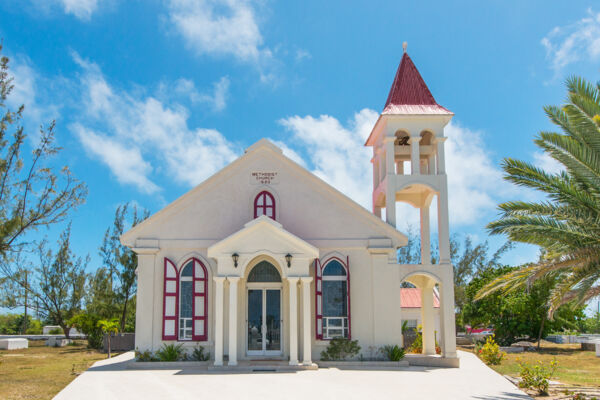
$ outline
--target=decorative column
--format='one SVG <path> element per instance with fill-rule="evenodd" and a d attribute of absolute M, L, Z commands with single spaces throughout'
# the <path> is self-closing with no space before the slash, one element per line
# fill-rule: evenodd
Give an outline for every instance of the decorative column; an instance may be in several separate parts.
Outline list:
<path fill-rule="evenodd" d="M 237 365 L 237 326 L 238 328 L 237 319 L 237 306 L 238 282 L 240 277 L 230 276 L 226 278 L 229 282 L 229 358 L 228 365 L 233 366 Z"/>
<path fill-rule="evenodd" d="M 396 164 L 396 174 L 399 175 L 404 175 L 404 162 L 402 161 L 398 161 Z"/>
<path fill-rule="evenodd" d="M 409 140 L 411 151 L 411 175 L 420 175 L 420 154 L 419 143 L 422 137 L 418 136 L 410 136 Z"/>
<path fill-rule="evenodd" d="M 449 222 L 448 201 L 447 184 L 444 180 L 444 183 L 440 189 L 437 200 L 438 212 L 438 238 L 440 258 L 440 264 L 450 264 L 451 261 L 450 256 L 449 233 Z"/>
<path fill-rule="evenodd" d="M 454 306 L 454 287 L 453 283 L 449 278 L 440 287 L 440 303 L 442 338 L 442 356 L 448 358 L 457 358 L 456 347 L 456 332 Z"/>
<path fill-rule="evenodd" d="M 422 286 L 421 289 L 421 308 L 422 330 L 422 338 L 423 346 L 422 350 L 424 355 L 436 355 L 435 342 L 435 325 L 433 311 L 433 283 Z"/>
<path fill-rule="evenodd" d="M 430 205 L 425 205 L 420 208 L 420 228 L 421 250 L 421 264 L 426 265 L 431 264 L 430 234 L 430 218 L 429 213 Z"/>
<path fill-rule="evenodd" d="M 215 357 L 214 366 L 223 366 L 223 332 L 223 286 L 225 277 L 221 276 L 214 276 L 215 286 L 215 341 L 214 339 L 215 347 Z"/>
<path fill-rule="evenodd" d="M 445 162 L 444 143 L 447 139 L 447 137 L 435 137 L 434 142 L 437 146 L 437 175 L 441 175 L 445 174 Z"/>
<path fill-rule="evenodd" d="M 384 138 L 385 154 L 385 161 L 387 169 L 386 192 L 386 222 L 396 228 L 396 196 L 395 161 L 394 163 L 395 155 L 395 147 L 394 142 L 395 138 Z"/>
<path fill-rule="evenodd" d="M 302 290 L 303 312 L 303 365 L 312 365 L 311 354 L 311 322 L 310 291 L 310 284 L 313 278 L 311 277 L 301 277 L 302 285 Z"/>
<path fill-rule="evenodd" d="M 298 365 L 298 359 L 297 322 L 297 285 L 299 278 L 297 277 L 289 277 L 287 278 L 289 285 L 289 332 L 290 354 L 290 358 L 289 365 Z"/>
<path fill-rule="evenodd" d="M 374 151 L 374 156 L 372 160 L 373 168 L 373 190 L 377 189 L 379 185 L 381 178 L 380 180 L 379 167 L 379 159 L 378 155 L 376 151 Z"/>

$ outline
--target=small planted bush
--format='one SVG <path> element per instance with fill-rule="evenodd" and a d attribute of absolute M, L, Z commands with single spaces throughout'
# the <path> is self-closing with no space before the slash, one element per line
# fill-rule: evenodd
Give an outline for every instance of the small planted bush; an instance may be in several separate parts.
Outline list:
<path fill-rule="evenodd" d="M 58 328 L 54 328 L 50 330 L 49 330 L 48 334 L 53 335 L 63 334 L 64 333 L 62 329 Z"/>
<path fill-rule="evenodd" d="M 398 361 L 402 360 L 405 356 L 405 349 L 397 345 L 385 345 L 387 346 L 383 346 L 380 350 L 381 352 L 388 360 L 393 361 Z"/>
<path fill-rule="evenodd" d="M 327 349 L 321 352 L 321 360 L 325 361 L 329 361 L 344 360 L 348 358 L 353 358 L 359 353 L 361 348 L 358 344 L 358 340 L 351 340 L 344 338 L 333 338 L 329 343 Z"/>
<path fill-rule="evenodd" d="M 143 351 L 138 351 L 140 350 L 136 348 L 135 353 L 135 357 L 136 361 L 143 362 L 159 361 L 158 360 L 158 359 L 151 351 L 147 350 Z"/>
<path fill-rule="evenodd" d="M 477 354 L 481 357 L 484 362 L 489 365 L 499 365 L 506 356 L 506 352 L 500 351 L 499 345 L 494 341 L 494 335 L 492 335 L 487 337 L 486 342 L 477 350 Z"/>
<path fill-rule="evenodd" d="M 204 351 L 204 347 L 199 345 L 198 344 L 193 350 L 190 357 L 192 361 L 208 361 L 210 358 L 210 353 L 205 353 Z"/>
<path fill-rule="evenodd" d="M 419 324 L 416 329 L 417 333 L 415 339 L 409 348 L 408 347 L 409 352 L 419 354 L 423 353 L 422 352 L 423 341 L 422 332 L 422 326 L 423 325 Z M 441 354 L 441 348 L 438 343 L 436 338 L 435 342 L 435 346 L 436 354 Z"/>
<path fill-rule="evenodd" d="M 537 390 L 540 395 L 548 395 L 549 380 L 554 374 L 558 364 L 558 363 L 555 359 L 547 365 L 540 361 L 533 365 L 522 362 L 518 360 L 517 362 L 520 368 L 520 372 L 519 375 L 521 379 L 519 385 L 521 388 L 525 388 Z"/>
<path fill-rule="evenodd" d="M 182 344 L 168 344 L 170 345 L 163 344 L 160 350 L 156 351 L 156 355 L 160 361 L 164 361 L 168 362 L 175 361 L 183 359 L 184 353 L 182 346 Z"/>

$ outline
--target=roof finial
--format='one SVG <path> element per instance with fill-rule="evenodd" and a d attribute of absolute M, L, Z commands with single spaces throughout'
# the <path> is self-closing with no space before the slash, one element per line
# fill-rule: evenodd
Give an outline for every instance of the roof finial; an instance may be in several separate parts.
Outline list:
<path fill-rule="evenodd" d="M 405 41 L 402 46 L 403 48 L 403 52 L 406 53 L 407 51 L 407 42 Z"/>

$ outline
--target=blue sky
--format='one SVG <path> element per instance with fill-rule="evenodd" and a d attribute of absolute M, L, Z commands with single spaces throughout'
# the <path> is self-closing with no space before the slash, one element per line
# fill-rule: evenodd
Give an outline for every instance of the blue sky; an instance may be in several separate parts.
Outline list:
<path fill-rule="evenodd" d="M 283 147 L 286 153 L 363 205 L 370 209 L 371 174 L 369 150 L 362 145 L 385 101 L 402 53 L 402 41 L 408 41 L 408 51 L 438 102 L 456 114 L 446 131 L 452 233 L 488 240 L 484 227 L 496 214 L 495 204 L 504 200 L 535 197 L 502 181 L 498 162 L 505 156 L 528 160 L 552 169 L 557 167 L 531 143 L 537 131 L 553 129 L 541 109 L 546 104 L 559 104 L 565 99 L 564 78 L 574 73 L 596 82 L 600 58 L 600 10 L 593 2 L 489 1 L 483 6 L 477 1 L 364 2 L 316 1 L 289 2 L 228 0 L 220 2 L 204 0 L 4 0 L 0 5 L 0 36 L 4 41 L 4 53 L 11 57 L 15 83 L 12 105 L 26 103 L 26 124 L 32 134 L 38 125 L 56 118 L 59 144 L 64 148 L 57 163 L 69 165 L 76 177 L 86 182 L 90 190 L 86 203 L 73 214 L 73 239 L 76 252 L 93 256 L 90 270 L 98 266 L 97 249 L 118 205 L 131 200 L 154 213 L 240 155 L 245 147 L 266 136 Z M 505 262 L 518 263 L 536 259 L 537 251 L 521 245 L 505 257 Z M 401 207 L 399 230 L 417 222 L 417 212 Z M 503 238 L 490 238 L 491 248 L 501 245 Z"/>

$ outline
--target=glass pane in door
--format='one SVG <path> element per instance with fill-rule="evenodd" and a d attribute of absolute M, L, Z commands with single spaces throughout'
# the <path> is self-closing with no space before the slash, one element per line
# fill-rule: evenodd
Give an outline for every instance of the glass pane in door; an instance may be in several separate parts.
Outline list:
<path fill-rule="evenodd" d="M 263 345 L 262 334 L 263 292 L 262 290 L 248 290 L 248 321 L 247 325 L 248 333 L 248 351 L 262 351 L 262 343 Z"/>
<path fill-rule="evenodd" d="M 281 312 L 280 289 L 275 290 L 266 290 L 266 350 L 277 351 L 281 351 Z"/>

